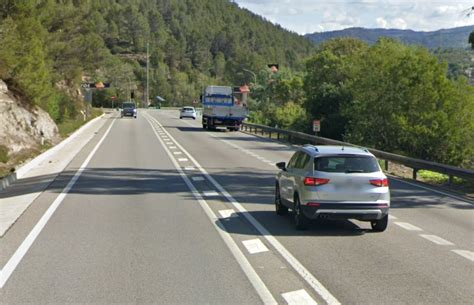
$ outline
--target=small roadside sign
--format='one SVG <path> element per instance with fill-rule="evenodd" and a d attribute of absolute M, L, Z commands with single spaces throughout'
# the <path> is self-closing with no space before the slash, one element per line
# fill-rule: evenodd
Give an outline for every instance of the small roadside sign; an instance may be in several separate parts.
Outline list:
<path fill-rule="evenodd" d="M 313 132 L 320 132 L 320 120 L 313 120 Z"/>

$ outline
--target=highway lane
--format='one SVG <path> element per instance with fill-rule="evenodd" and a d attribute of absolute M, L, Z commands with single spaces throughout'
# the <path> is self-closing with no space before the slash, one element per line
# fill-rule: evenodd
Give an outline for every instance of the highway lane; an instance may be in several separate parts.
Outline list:
<path fill-rule="evenodd" d="M 468 258 L 473 249 L 473 205 L 392 180 L 393 216 L 389 229 L 383 233 L 371 233 L 367 223 L 352 221 L 314 223 L 308 231 L 295 231 L 291 217 L 276 217 L 273 206 L 274 162 L 288 160 L 294 148 L 257 137 L 240 133 L 202 131 L 199 121 L 179 120 L 177 111 L 149 110 L 140 114 L 137 120 L 127 118 L 116 120 L 81 176 L 0 291 L 1 303 L 90 302 L 109 303 L 113 302 L 179 304 L 258 304 L 262 301 L 295 304 L 304 299 L 309 303 L 377 304 L 396 303 L 467 304 L 473 297 L 473 262 Z M 0 263 L 4 264 L 44 212 L 65 186 L 105 133 L 112 120 L 74 160 L 62 175 L 32 205 L 0 242 Z"/>
<path fill-rule="evenodd" d="M 136 120 L 127 118 L 111 120 L 112 128 L 78 180 L 0 291 L 0 302 L 4 304 L 27 303 L 146 303 L 155 302 L 163 304 L 260 304 L 261 299 L 220 236 L 192 195 L 145 119 L 140 117 Z M 60 179 L 47 190 L 48 195 L 42 198 L 51 200 L 60 193 L 65 184 Z M 10 257 L 12 245 L 21 239 L 10 236 L 8 246 L 0 244 L 2 255 Z M 69 167 L 61 177 L 65 180 L 69 180 L 77 168 Z M 35 215 L 19 226 L 31 227 L 40 215 Z M 77 158 L 84 158 L 92 148 L 90 144 L 85 149 Z M 75 160 L 72 164 L 78 166 L 82 161 Z M 14 234 L 18 231 L 26 231 L 13 229 L 8 234 Z M 32 211 L 38 207 L 33 202 Z"/>
<path fill-rule="evenodd" d="M 473 205 L 391 179 L 392 191 L 392 214 L 398 219 L 392 219 L 388 230 L 383 233 L 370 233 L 368 223 L 352 221 L 314 223 L 308 231 L 298 232 L 294 230 L 290 217 L 281 218 L 274 215 L 272 203 L 275 168 L 269 162 L 287 161 L 291 155 L 291 149 L 286 146 L 241 133 L 205 132 L 201 130 L 199 121 L 179 120 L 176 111 L 150 111 L 179 143 L 235 198 L 313 274 L 320 280 L 341 303 L 396 303 L 467 304 L 474 298 L 473 288 L 474 278 L 473 262 L 469 258 L 474 248 L 474 222 Z M 457 250 L 465 251 L 463 257 Z"/>

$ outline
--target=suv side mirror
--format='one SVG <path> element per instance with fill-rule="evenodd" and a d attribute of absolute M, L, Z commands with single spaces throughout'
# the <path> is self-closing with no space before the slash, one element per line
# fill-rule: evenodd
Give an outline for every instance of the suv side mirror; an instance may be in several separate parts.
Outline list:
<path fill-rule="evenodd" d="M 286 171 L 286 166 L 285 162 L 280 162 L 276 163 L 277 168 L 282 169 L 280 170 Z"/>

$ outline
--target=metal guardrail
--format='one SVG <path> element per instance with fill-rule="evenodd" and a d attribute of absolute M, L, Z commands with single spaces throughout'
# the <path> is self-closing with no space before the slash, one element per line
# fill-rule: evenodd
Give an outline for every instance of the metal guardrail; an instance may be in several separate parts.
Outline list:
<path fill-rule="evenodd" d="M 385 161 L 385 170 L 388 170 L 389 161 L 398 163 L 413 169 L 413 179 L 416 180 L 418 170 L 428 170 L 447 175 L 449 178 L 449 184 L 453 182 L 453 177 L 458 177 L 474 181 L 474 170 L 466 169 L 418 159 L 408 157 L 382 151 L 376 149 L 366 148 L 378 158 Z M 271 139 L 274 134 L 278 140 L 285 140 L 291 143 L 297 143 L 302 144 L 302 142 L 314 144 L 335 145 L 355 146 L 359 147 L 361 146 L 349 143 L 340 141 L 288 130 L 284 130 L 263 125 L 248 123 L 242 123 L 242 130 L 252 133 L 264 135 L 267 134 Z"/>

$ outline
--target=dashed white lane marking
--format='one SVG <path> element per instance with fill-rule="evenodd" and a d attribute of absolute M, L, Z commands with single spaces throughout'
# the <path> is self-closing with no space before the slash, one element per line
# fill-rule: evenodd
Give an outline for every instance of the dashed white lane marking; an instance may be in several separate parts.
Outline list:
<path fill-rule="evenodd" d="M 181 162 L 185 162 L 189 161 L 188 158 L 178 158 L 178 161 Z"/>
<path fill-rule="evenodd" d="M 184 169 L 188 171 L 195 170 L 195 167 L 189 166 L 191 167 L 185 167 Z"/>
<path fill-rule="evenodd" d="M 177 151 L 172 153 L 175 155 L 180 155 L 183 153 L 181 152 Z"/>
<path fill-rule="evenodd" d="M 177 149 L 177 147 L 175 146 L 170 146 L 169 149 Z"/>
<path fill-rule="evenodd" d="M 420 234 L 420 236 L 436 244 L 441 245 L 454 245 L 453 243 L 435 235 Z"/>
<path fill-rule="evenodd" d="M 472 261 L 474 261 L 474 252 L 466 250 L 461 250 L 455 249 L 457 250 L 451 250 L 451 251 Z"/>
<path fill-rule="evenodd" d="M 219 210 L 220 215 L 221 213 L 222 218 L 225 218 L 238 217 L 238 214 L 232 209 L 228 209 L 226 210 Z"/>
<path fill-rule="evenodd" d="M 309 294 L 303 289 L 299 290 L 285 293 L 282 294 L 282 296 L 286 301 L 289 305 L 317 305 L 317 302 L 313 300 Z"/>
<path fill-rule="evenodd" d="M 389 219 L 392 220 L 396 220 L 399 218 L 390 214 L 389 215 Z"/>
<path fill-rule="evenodd" d="M 206 179 L 203 177 L 199 176 L 197 177 L 192 177 L 192 180 L 195 181 L 203 181 Z"/>
<path fill-rule="evenodd" d="M 250 254 L 253 254 L 265 252 L 269 251 L 267 247 L 263 244 L 261 240 L 257 238 L 258 239 L 254 239 L 242 241 L 242 242 Z"/>
<path fill-rule="evenodd" d="M 165 142 L 166 145 L 173 145 L 173 142 Z"/>
<path fill-rule="evenodd" d="M 229 249 L 253 286 L 259 295 L 265 305 L 276 305 L 277 302 L 268 289 L 265 284 L 258 275 L 243 253 L 232 238 L 226 229 L 216 223 L 219 221 L 217 217 L 206 201 L 202 197 L 196 188 L 189 179 L 189 177 L 183 172 L 171 153 L 156 134 L 158 139 L 162 144 L 170 159 L 184 181 L 206 214 L 210 221 Z M 150 120 L 153 120 L 157 125 L 161 126 L 159 122 L 150 116 L 148 118 L 148 122 L 155 132 L 154 126 Z"/>
<path fill-rule="evenodd" d="M 115 119 L 114 119 L 100 140 L 89 154 L 66 186 L 46 211 L 12 256 L 0 271 L 0 288 L 4 288 L 3 287 L 22 259 L 43 229 L 49 220 L 63 201 L 66 196 L 75 184 L 107 136 L 115 122 Z"/>
<path fill-rule="evenodd" d="M 227 199 L 238 211 L 242 216 L 252 224 L 255 228 L 276 250 L 283 258 L 306 282 L 309 286 L 325 300 L 328 305 L 335 305 L 340 303 L 324 286 L 324 285 L 315 278 L 283 245 L 264 227 L 234 198 L 204 169 L 186 149 L 175 140 L 177 146 L 190 158 L 197 168 Z M 155 122 L 158 126 L 162 126 L 160 122 L 151 116 L 149 118 Z M 239 148 L 232 143 L 228 142 L 232 146 Z M 168 131 L 164 131 L 169 135 L 170 135 Z M 211 134 L 210 136 L 216 137 Z"/>
<path fill-rule="evenodd" d="M 220 196 L 218 195 L 220 194 L 215 191 L 203 191 L 202 194 L 205 197 L 211 197 Z"/>
<path fill-rule="evenodd" d="M 411 224 L 404 222 L 395 222 L 395 224 L 407 230 L 412 231 L 422 231 L 422 229 Z"/>

